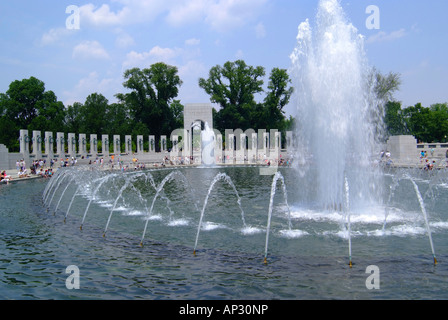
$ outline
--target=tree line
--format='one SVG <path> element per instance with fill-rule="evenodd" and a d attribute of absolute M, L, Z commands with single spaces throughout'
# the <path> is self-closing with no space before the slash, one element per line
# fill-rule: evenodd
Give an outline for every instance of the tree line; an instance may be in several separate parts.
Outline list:
<path fill-rule="evenodd" d="M 392 101 L 387 103 L 386 108 L 385 121 L 389 135 L 413 135 L 419 142 L 436 143 L 443 143 L 448 142 L 448 103 L 440 103 L 434 104 L 429 107 L 424 107 L 421 103 L 417 103 L 416 105 L 403 108 L 401 102 Z"/>
<path fill-rule="evenodd" d="M 46 90 L 44 82 L 34 77 L 27 79 L 13 81 L 5 93 L 0 93 L 0 142 L 8 147 L 11 152 L 19 152 L 18 133 L 20 129 L 69 133 L 103 134 L 132 135 L 134 141 L 137 135 L 155 135 L 157 140 L 162 135 L 168 135 L 176 129 L 183 128 L 183 105 L 177 98 L 182 83 L 176 67 L 161 63 L 156 63 L 147 68 L 133 68 L 125 71 L 123 85 L 127 93 L 116 93 L 117 102 L 111 103 L 100 93 L 91 93 L 83 103 L 76 102 L 66 107 L 57 97 L 53 91 Z M 210 97 L 210 101 L 220 108 L 213 108 L 214 128 L 224 133 L 225 129 L 268 129 L 277 129 L 283 133 L 294 128 L 297 119 L 286 117 L 284 108 L 289 102 L 294 91 L 287 70 L 274 67 L 270 72 L 266 89 L 264 81 L 267 72 L 264 67 L 247 65 L 242 59 L 211 67 L 207 78 L 199 78 L 198 84 Z M 391 73 L 383 75 L 374 68 L 370 75 L 371 86 L 376 105 L 374 109 L 375 113 L 370 115 L 371 121 L 384 124 L 377 134 L 383 143 L 388 136 L 404 134 L 414 135 L 418 140 L 428 142 L 446 142 L 448 133 L 448 103 L 431 105 L 428 109 L 419 104 L 405 109 L 392 95 L 399 89 L 401 82 L 399 74 Z M 160 141 L 156 141 L 156 149 L 160 148 Z"/>
<path fill-rule="evenodd" d="M 5 93 L 0 93 L 0 143 L 5 144 L 11 152 L 19 152 L 18 133 L 20 129 L 55 132 L 74 133 L 126 135 L 131 134 L 134 138 L 138 135 L 156 135 L 156 149 L 158 149 L 160 135 L 168 135 L 175 129 L 183 128 L 183 105 L 177 98 L 182 83 L 176 67 L 161 63 L 156 63 L 147 68 L 133 68 L 125 71 L 123 86 L 128 92 L 116 94 L 117 102 L 111 103 L 100 93 L 91 93 L 84 102 L 76 102 L 68 106 L 59 101 L 53 91 L 46 90 L 44 82 L 34 77 L 27 79 L 13 81 Z M 219 110 L 213 109 L 214 119 L 214 127 L 222 132 L 226 129 L 276 129 L 283 131 L 292 128 L 293 118 L 287 119 L 283 108 L 289 102 L 293 89 L 290 85 L 291 81 L 286 70 L 277 68 L 272 69 L 266 93 L 263 88 L 265 72 L 265 68 L 248 66 L 244 61 L 240 60 L 211 68 L 208 79 L 199 79 L 199 84 L 210 96 L 210 101 L 219 105 Z M 265 97 L 262 102 L 256 102 L 255 95 L 262 95 L 264 91 Z"/>

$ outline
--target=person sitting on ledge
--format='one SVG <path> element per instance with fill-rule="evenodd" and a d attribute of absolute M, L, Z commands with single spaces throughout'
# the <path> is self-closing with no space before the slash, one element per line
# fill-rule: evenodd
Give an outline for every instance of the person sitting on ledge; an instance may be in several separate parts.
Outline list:
<path fill-rule="evenodd" d="M 23 171 L 19 171 L 18 173 L 20 179 L 21 178 L 29 177 L 28 172 L 27 174 L 27 169 L 25 168 L 24 167 Z"/>
<path fill-rule="evenodd" d="M 0 181 L 3 182 L 10 183 L 8 182 L 12 180 L 12 178 L 6 174 L 6 171 L 3 171 L 0 175 Z"/>

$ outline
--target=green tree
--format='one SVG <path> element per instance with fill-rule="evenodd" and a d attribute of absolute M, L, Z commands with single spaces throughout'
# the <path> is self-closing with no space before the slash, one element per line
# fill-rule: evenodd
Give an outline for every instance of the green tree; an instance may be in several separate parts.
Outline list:
<path fill-rule="evenodd" d="M 32 76 L 31 78 L 27 79 L 13 81 L 10 85 L 8 90 L 6 93 L 7 98 L 5 102 L 5 115 L 16 123 L 20 128 L 26 129 L 38 115 L 38 102 L 44 98 L 45 86 L 43 82 Z"/>
<path fill-rule="evenodd" d="M 3 144 L 8 147 L 9 151 L 12 152 L 18 152 L 19 150 L 18 132 L 20 129 L 14 122 L 14 121 L 5 116 L 1 116 L 0 119 L 0 143 Z"/>
<path fill-rule="evenodd" d="M 63 103 L 57 100 L 56 95 L 51 91 L 46 91 L 44 82 L 34 77 L 30 77 L 29 79 L 17 80 L 11 83 L 6 93 L 0 95 L 0 113 L 2 128 L 2 134 L 0 134 L 0 142 L 6 144 L 11 151 L 18 151 L 18 143 L 15 142 L 18 130 L 22 129 L 46 131 L 58 131 L 62 129 L 65 110 Z"/>
<path fill-rule="evenodd" d="M 376 95 L 377 99 L 378 99 L 386 103 L 390 101 L 394 100 L 393 96 L 396 91 L 398 91 L 401 85 L 401 75 L 397 73 L 393 73 L 391 72 L 385 76 L 375 69 L 373 69 L 373 72 L 375 79 L 374 91 Z"/>
<path fill-rule="evenodd" d="M 389 135 L 401 135 L 406 134 L 406 128 L 403 117 L 402 112 L 402 106 L 400 102 L 393 101 L 395 102 L 390 101 L 386 104 L 385 111 L 385 115 L 384 119 L 386 128 Z"/>
<path fill-rule="evenodd" d="M 132 127 L 137 127 L 137 124 L 131 124 L 131 121 L 128 108 L 122 103 L 114 103 L 110 104 L 106 113 L 105 118 L 108 119 L 108 124 L 103 133 L 104 134 L 117 134 L 123 136 L 132 132 Z M 141 129 L 140 130 L 144 129 L 139 125 L 138 125 Z"/>
<path fill-rule="evenodd" d="M 131 118 L 137 123 L 142 122 L 159 140 L 159 136 L 168 132 L 172 132 L 176 127 L 176 121 L 173 110 L 170 106 L 176 96 L 177 97 L 179 88 L 182 84 L 177 68 L 163 63 L 156 63 L 145 69 L 134 68 L 125 71 L 124 76 L 126 80 L 123 86 L 131 91 L 125 94 L 117 94 L 116 96 L 125 107 L 129 108 Z"/>
<path fill-rule="evenodd" d="M 184 107 L 181 103 L 180 100 L 175 100 L 171 103 L 170 107 L 172 115 L 173 113 L 174 124 L 174 128 L 179 129 L 184 127 Z"/>
<path fill-rule="evenodd" d="M 294 88 L 288 87 L 291 82 L 287 70 L 284 69 L 274 68 L 271 73 L 268 88 L 269 90 L 265 99 L 262 109 L 261 119 L 263 119 L 264 123 L 259 124 L 259 128 L 265 128 L 268 130 L 273 129 L 277 129 L 280 131 L 285 131 L 287 125 L 283 108 L 289 103 L 291 96 L 294 92 Z"/>
<path fill-rule="evenodd" d="M 370 111 L 369 119 L 376 127 L 375 137 L 380 142 L 385 142 L 390 134 L 387 127 L 387 121 L 392 120 L 386 118 L 388 103 L 394 101 L 394 93 L 399 90 L 401 83 L 400 74 L 391 72 L 387 75 L 381 74 L 377 69 L 373 68 L 370 73 L 368 79 L 368 89 L 372 93 L 370 97 L 372 99 L 370 102 L 373 108 Z"/>
<path fill-rule="evenodd" d="M 104 131 L 108 123 L 108 120 L 105 116 L 107 112 L 109 105 L 108 101 L 102 94 L 94 93 L 89 95 L 86 99 L 85 103 L 81 106 L 80 111 L 80 115 L 81 121 L 79 129 L 81 131 L 78 133 L 86 133 L 97 134 L 99 137 Z"/>
<path fill-rule="evenodd" d="M 446 142 L 448 135 L 448 104 L 446 103 L 443 104 L 439 103 L 437 104 L 431 105 L 430 110 L 430 120 L 428 124 L 428 127 L 431 134 L 430 141 L 426 142 Z"/>
<path fill-rule="evenodd" d="M 262 92 L 263 78 L 265 74 L 264 68 L 260 66 L 256 67 L 249 66 L 242 60 L 238 60 L 234 62 L 226 62 L 222 67 L 218 65 L 211 68 L 208 79 L 199 78 L 199 86 L 204 89 L 206 93 L 210 95 L 211 102 L 219 104 L 221 108 L 216 114 L 214 126 L 219 130 L 232 129 L 238 128 L 245 130 L 249 128 L 253 128 L 252 117 L 256 108 L 255 95 Z"/>
<path fill-rule="evenodd" d="M 416 137 L 416 139 L 420 141 L 427 142 L 431 141 L 431 136 L 428 125 L 430 121 L 430 109 L 422 106 L 420 102 L 414 106 L 409 107 L 403 110 L 403 116 L 405 123 L 407 131 L 410 134 Z"/>
<path fill-rule="evenodd" d="M 65 124 L 65 128 L 64 132 L 67 133 L 79 133 L 80 131 L 83 119 L 82 118 L 82 110 L 83 106 L 82 103 L 76 102 L 72 104 L 74 105 L 69 105 L 66 110 L 65 121 L 64 119 Z"/>

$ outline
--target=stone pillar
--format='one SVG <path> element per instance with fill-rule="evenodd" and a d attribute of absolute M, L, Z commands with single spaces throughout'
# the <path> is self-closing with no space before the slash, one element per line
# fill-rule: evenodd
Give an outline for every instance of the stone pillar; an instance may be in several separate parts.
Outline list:
<path fill-rule="evenodd" d="M 388 150 L 383 151 L 390 151 L 391 157 L 394 162 L 407 163 L 418 163 L 419 159 L 419 152 L 422 151 L 417 149 L 417 141 L 414 136 L 407 135 L 403 135 L 399 136 L 391 136 L 387 142 L 387 146 Z"/>
<path fill-rule="evenodd" d="M 110 143 L 109 139 L 109 135 L 102 135 L 102 152 L 103 156 L 109 156 L 110 151 L 109 150 L 109 143 Z"/>
<path fill-rule="evenodd" d="M 53 133 L 51 132 L 45 132 L 45 153 L 49 159 L 54 158 L 54 140 Z"/>
<path fill-rule="evenodd" d="M 6 148 L 6 146 L 2 144 L 0 144 L 0 168 L 3 170 L 7 170 L 12 168 L 12 164 L 10 162 L 10 157 L 8 148 Z M 15 159 L 16 161 L 20 159 Z"/>
<path fill-rule="evenodd" d="M 160 139 L 161 147 L 161 152 L 164 153 L 166 152 L 168 148 L 167 141 L 167 136 L 163 135 L 162 137 L 161 135 L 161 141 Z"/>
<path fill-rule="evenodd" d="M 91 134 L 90 137 L 90 153 L 92 156 L 96 156 L 98 153 L 98 143 L 97 134 Z"/>
<path fill-rule="evenodd" d="M 113 138 L 113 147 L 114 153 L 117 157 L 118 156 L 121 154 L 121 146 L 120 135 L 114 135 Z"/>
<path fill-rule="evenodd" d="M 125 138 L 125 153 L 128 154 L 132 154 L 132 136 L 130 135 L 126 135 Z"/>
<path fill-rule="evenodd" d="M 76 155 L 76 135 L 73 133 L 69 133 L 68 136 L 68 142 L 67 140 L 68 146 L 68 153 L 71 157 L 75 157 Z"/>
<path fill-rule="evenodd" d="M 242 134 L 240 134 L 239 137 L 237 135 L 237 141 L 239 146 L 237 146 L 236 155 L 236 162 L 239 164 L 244 164 L 245 160 L 246 152 L 246 134 L 244 133 Z"/>
<path fill-rule="evenodd" d="M 262 147 L 260 151 L 261 151 L 261 159 L 263 162 L 268 159 L 270 146 L 269 137 L 269 133 L 268 133 L 265 131 L 264 130 L 261 137 L 262 139 Z"/>
<path fill-rule="evenodd" d="M 143 154 L 144 152 L 144 139 L 142 135 L 138 135 L 137 138 L 137 154 Z"/>
<path fill-rule="evenodd" d="M 182 147 L 182 153 L 183 157 L 190 157 L 191 153 L 191 149 L 190 130 L 186 128 L 184 128 L 183 132 L 182 143 L 181 141 Z"/>
<path fill-rule="evenodd" d="M 175 158 L 179 157 L 183 157 L 183 161 L 185 158 L 190 156 L 188 145 L 188 132 L 190 132 L 186 129 L 176 129 L 171 133 L 170 138 L 173 144 L 173 148 L 171 149 L 170 156 L 172 160 Z M 188 163 L 188 160 L 185 162 L 183 163 Z"/>
<path fill-rule="evenodd" d="M 216 164 L 220 164 L 223 163 L 223 149 L 222 151 L 223 141 L 222 134 L 217 131 L 215 131 L 216 140 L 214 153 Z"/>
<path fill-rule="evenodd" d="M 179 145 L 178 147 L 179 140 L 179 136 L 177 135 L 172 135 L 171 137 L 172 145 L 173 143 L 172 152 L 175 152 L 173 153 L 178 154 L 179 150 Z"/>
<path fill-rule="evenodd" d="M 257 161 L 258 141 L 258 137 L 257 133 L 252 133 L 250 137 L 249 138 L 249 148 L 247 154 L 249 164 L 250 163 L 256 163 Z"/>
<path fill-rule="evenodd" d="M 155 153 L 155 136 L 151 135 L 149 137 L 149 153 Z"/>
<path fill-rule="evenodd" d="M 78 152 L 81 157 L 86 157 L 87 155 L 87 141 L 86 134 L 79 134 L 78 147 L 79 152 Z"/>
<path fill-rule="evenodd" d="M 170 138 L 170 141 L 171 139 L 173 145 L 171 150 L 170 153 L 170 157 L 171 161 L 175 162 L 179 156 L 179 136 L 176 134 L 172 134 Z"/>
<path fill-rule="evenodd" d="M 41 132 L 39 131 L 33 131 L 33 140 L 32 138 L 33 145 L 33 149 L 32 153 L 36 158 L 37 160 L 41 158 L 42 156 L 42 140 Z"/>
<path fill-rule="evenodd" d="M 235 155 L 235 147 L 236 149 L 235 140 L 235 136 L 232 129 L 232 133 L 226 133 L 226 139 L 225 158 L 225 163 L 229 164 L 233 164 L 234 163 Z"/>
<path fill-rule="evenodd" d="M 28 130 L 20 130 L 20 135 L 19 139 L 20 143 L 20 153 L 24 155 L 29 155 L 30 152 L 29 147 L 29 142 L 31 141 L 30 139 Z"/>
<path fill-rule="evenodd" d="M 58 132 L 57 135 L 56 144 L 57 142 L 57 152 L 59 157 L 64 158 L 65 154 L 65 145 L 66 139 L 65 141 L 64 133 Z"/>
<path fill-rule="evenodd" d="M 276 164 L 278 164 L 281 152 L 281 132 L 279 132 L 276 130 L 271 130 L 271 142 L 273 142 L 273 144 L 271 147 L 270 153 L 270 157 L 271 161 L 276 161 Z"/>

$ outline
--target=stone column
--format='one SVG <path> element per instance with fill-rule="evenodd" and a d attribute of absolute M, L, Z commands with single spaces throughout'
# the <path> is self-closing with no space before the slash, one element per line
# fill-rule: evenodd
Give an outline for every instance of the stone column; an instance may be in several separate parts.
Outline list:
<path fill-rule="evenodd" d="M 182 154 L 184 158 L 186 157 L 190 157 L 191 155 L 191 131 L 188 129 L 184 128 L 183 132 L 182 149 Z"/>
<path fill-rule="evenodd" d="M 54 140 L 53 133 L 51 132 L 45 132 L 45 153 L 49 159 L 54 158 Z"/>
<path fill-rule="evenodd" d="M 109 135 L 102 135 L 102 152 L 103 156 L 109 156 L 109 143 L 110 143 L 109 139 Z"/>
<path fill-rule="evenodd" d="M 131 153 L 132 155 L 132 136 L 130 135 L 125 135 L 125 153 L 130 155 Z"/>
<path fill-rule="evenodd" d="M 68 146 L 68 153 L 71 157 L 75 157 L 76 155 L 76 135 L 73 133 L 69 133 L 68 136 L 68 142 L 67 140 Z"/>
<path fill-rule="evenodd" d="M 216 140 L 214 153 L 216 164 L 221 164 L 223 161 L 223 154 L 222 149 L 223 141 L 222 134 L 221 134 L 216 130 L 215 132 Z"/>
<path fill-rule="evenodd" d="M 113 147 L 114 153 L 117 157 L 118 156 L 121 154 L 121 146 L 120 135 L 114 135 L 113 138 Z"/>
<path fill-rule="evenodd" d="M 171 161 L 175 162 L 179 156 L 179 144 L 178 146 L 179 140 L 179 136 L 176 134 L 172 134 L 170 138 L 170 141 L 171 139 L 173 145 L 171 150 L 170 153 L 170 157 Z"/>
<path fill-rule="evenodd" d="M 149 153 L 155 153 L 155 136 L 151 135 L 149 137 Z"/>
<path fill-rule="evenodd" d="M 278 160 L 280 160 L 281 148 L 281 132 L 279 132 L 276 130 L 273 131 L 273 133 L 271 129 L 271 136 L 275 137 L 274 138 L 273 144 L 273 148 L 271 149 L 271 153 L 270 158 L 275 161 L 277 161 L 276 164 L 278 164 Z"/>
<path fill-rule="evenodd" d="M 65 154 L 65 140 L 64 133 L 58 132 L 57 135 L 56 144 L 57 142 L 57 152 L 59 157 L 64 158 Z"/>
<path fill-rule="evenodd" d="M 81 157 L 85 156 L 83 157 L 87 156 L 87 141 L 86 134 L 79 134 L 79 138 L 78 145 L 79 154 Z"/>
<path fill-rule="evenodd" d="M 36 159 L 39 160 L 42 156 L 42 139 L 41 132 L 39 131 L 33 131 L 33 140 L 32 138 L 33 144 L 33 149 L 32 154 L 35 155 Z"/>
<path fill-rule="evenodd" d="M 98 153 L 98 143 L 97 134 L 91 134 L 90 137 L 90 153 L 92 156 L 96 156 Z"/>
<path fill-rule="evenodd" d="M 164 153 L 166 152 L 168 148 L 167 141 L 167 136 L 163 135 L 162 137 L 161 135 L 161 152 Z"/>
<path fill-rule="evenodd" d="M 226 139 L 225 158 L 225 163 L 228 164 L 232 164 L 234 163 L 235 151 L 235 140 L 234 142 L 235 135 L 232 133 L 226 134 L 227 138 Z"/>
<path fill-rule="evenodd" d="M 246 134 L 244 133 L 242 134 L 240 134 L 238 138 L 237 136 L 239 146 L 237 150 L 236 151 L 236 162 L 239 164 L 244 164 L 245 160 L 246 150 Z"/>
<path fill-rule="evenodd" d="M 28 155 L 30 153 L 29 146 L 30 139 L 28 130 L 20 130 L 20 135 L 19 139 L 20 143 L 20 153 L 24 155 Z"/>
<path fill-rule="evenodd" d="M 261 160 L 264 162 L 265 159 L 268 159 L 269 153 L 270 144 L 269 139 L 269 133 L 268 133 L 264 131 L 262 134 L 262 147 L 260 151 L 261 155 Z"/>
<path fill-rule="evenodd" d="M 256 163 L 257 161 L 258 140 L 258 136 L 257 133 L 252 133 L 250 137 L 249 138 L 249 148 L 247 154 L 249 164 L 250 163 Z"/>
<path fill-rule="evenodd" d="M 144 152 L 144 139 L 142 135 L 138 135 L 137 138 L 137 154 L 143 154 Z"/>

